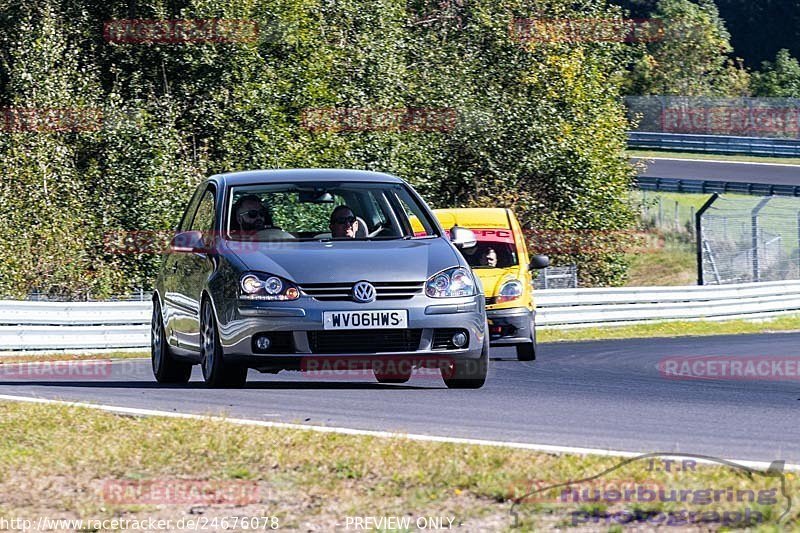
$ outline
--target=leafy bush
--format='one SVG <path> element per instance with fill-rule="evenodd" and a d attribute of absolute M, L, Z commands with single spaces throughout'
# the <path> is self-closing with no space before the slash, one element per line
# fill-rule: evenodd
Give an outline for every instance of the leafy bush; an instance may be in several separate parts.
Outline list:
<path fill-rule="evenodd" d="M 632 173 L 623 154 L 626 124 L 618 96 L 624 52 L 622 43 L 519 42 L 508 31 L 514 18 L 617 17 L 599 0 L 586 1 L 578 12 L 565 0 L 518 0 L 380 1 L 268 0 L 226 3 L 209 0 L 127 2 L 88 0 L 39 0 L 23 5 L 14 4 L 0 18 L 0 42 L 5 51 L 0 70 L 0 98 L 6 106 L 99 108 L 104 116 L 102 129 L 80 132 L 16 132 L 0 136 L 0 293 L 19 295 L 35 289 L 68 296 L 102 295 L 151 284 L 161 258 L 152 254 L 114 254 L 105 245 L 105 235 L 116 230 L 162 230 L 174 227 L 195 184 L 207 174 L 252 168 L 346 167 L 393 172 L 412 182 L 433 206 L 509 206 L 533 229 L 617 231 L 634 223 L 627 199 Z M 101 35 L 104 21 L 125 18 L 219 18 L 256 20 L 261 29 L 257 43 L 133 44 L 106 43 Z M 340 107 L 366 109 L 428 108 L 456 110 L 455 127 L 446 131 L 314 131 L 301 123 L 304 110 Z M 619 284 L 624 277 L 623 243 L 615 241 L 591 253 L 568 253 L 553 258 L 556 263 L 579 262 L 583 284 Z"/>

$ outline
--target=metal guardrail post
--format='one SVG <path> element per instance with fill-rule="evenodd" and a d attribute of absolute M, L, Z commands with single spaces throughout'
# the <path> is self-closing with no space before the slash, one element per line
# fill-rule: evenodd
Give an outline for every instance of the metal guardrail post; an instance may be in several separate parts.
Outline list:
<path fill-rule="evenodd" d="M 760 270 L 758 254 L 759 253 L 758 238 L 758 214 L 763 208 L 773 197 L 769 196 L 762 199 L 754 208 L 751 212 L 751 244 L 753 252 L 752 266 L 753 270 L 753 281 L 758 282 L 760 281 Z"/>
<path fill-rule="evenodd" d="M 712 205 L 719 197 L 719 193 L 714 193 L 704 204 L 698 211 L 695 216 L 696 254 L 697 252 L 698 281 L 698 285 L 704 285 L 703 263 L 702 228 L 702 216 Z"/>

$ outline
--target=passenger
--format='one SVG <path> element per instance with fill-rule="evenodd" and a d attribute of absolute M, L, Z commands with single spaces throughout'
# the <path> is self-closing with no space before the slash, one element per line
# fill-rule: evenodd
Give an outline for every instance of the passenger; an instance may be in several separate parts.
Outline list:
<path fill-rule="evenodd" d="M 355 238 L 359 228 L 359 223 L 352 210 L 346 205 L 338 205 L 331 214 L 329 226 L 332 238 Z"/>
<path fill-rule="evenodd" d="M 483 251 L 480 257 L 480 266 L 497 267 L 497 255 L 494 248 L 490 247 Z"/>
<path fill-rule="evenodd" d="M 251 232 L 255 232 L 274 227 L 272 217 L 269 211 L 263 204 L 260 198 L 255 195 L 246 195 L 239 198 L 235 203 L 233 207 L 234 218 L 231 224 L 231 231 Z"/>

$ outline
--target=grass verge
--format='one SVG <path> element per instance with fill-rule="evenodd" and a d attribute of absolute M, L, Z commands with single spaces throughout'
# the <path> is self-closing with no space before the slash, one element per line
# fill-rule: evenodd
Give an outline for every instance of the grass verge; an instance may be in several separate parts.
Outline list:
<path fill-rule="evenodd" d="M 695 511 L 703 516 L 682 530 L 708 530 L 708 526 L 721 525 L 723 513 L 758 513 L 764 523 L 774 522 L 787 505 L 778 492 L 781 479 L 747 475 L 738 468 L 699 465 L 666 472 L 662 460 L 638 460 L 620 467 L 620 458 L 549 454 L 516 449 L 320 433 L 303 430 L 238 426 L 221 421 L 125 417 L 78 407 L 0 402 L 0 518 L 38 520 L 39 516 L 52 519 L 209 520 L 225 517 L 275 517 L 280 529 L 342 530 L 352 517 L 408 517 L 414 525 L 399 530 L 418 530 L 420 518 L 437 517 L 467 531 L 510 530 L 516 512 L 518 531 L 541 530 L 577 525 L 606 530 L 620 514 Z M 638 486 L 650 491 L 659 487 L 671 490 L 740 490 L 759 495 L 758 501 L 671 502 L 645 501 L 636 494 Z M 598 480 L 579 485 L 589 489 L 631 488 L 635 494 L 624 502 L 605 492 L 598 502 L 559 498 L 558 491 L 531 492 L 559 482 L 590 477 L 612 468 Z M 798 480 L 794 472 L 783 477 L 792 492 Z M 175 489 L 193 484 L 204 487 L 202 493 Z M 627 522 L 628 526 L 649 526 L 647 518 Z M 796 521 L 799 514 L 795 505 L 788 520 Z M 771 491 L 772 498 L 761 498 L 762 491 Z M 512 510 L 512 498 L 522 500 Z M 238 499 L 223 497 L 236 492 Z"/>
<path fill-rule="evenodd" d="M 707 321 L 675 321 L 625 326 L 611 326 L 599 328 L 580 328 L 563 330 L 549 329 L 538 329 L 537 334 L 537 341 L 542 342 L 555 342 L 612 339 L 723 335 L 742 334 L 771 333 L 795 331 L 800 331 L 800 314 L 767 319 L 753 320 Z"/>
<path fill-rule="evenodd" d="M 150 358 L 150 351 L 143 350 L 141 351 L 126 351 L 114 352 L 76 353 L 74 354 L 62 352 L 30 354 L 28 353 L 9 353 L 5 355 L 0 355 L 0 365 L 7 363 L 16 363 L 32 361 L 68 361 L 91 360 L 124 359 Z"/>
<path fill-rule="evenodd" d="M 733 161 L 764 163 L 773 163 L 789 165 L 800 165 L 800 158 L 784 157 L 777 157 L 741 155 L 712 154 L 704 153 L 680 152 L 647 150 L 629 150 L 625 153 L 630 157 L 646 158 L 651 157 L 708 160 Z"/>

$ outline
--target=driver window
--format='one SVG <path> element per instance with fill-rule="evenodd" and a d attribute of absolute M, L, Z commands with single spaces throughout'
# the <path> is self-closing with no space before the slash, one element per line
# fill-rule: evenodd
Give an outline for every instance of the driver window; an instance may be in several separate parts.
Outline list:
<path fill-rule="evenodd" d="M 191 225 L 190 229 L 206 232 L 210 232 L 214 228 L 215 210 L 214 195 L 212 189 L 207 189 L 203 195 Z"/>

